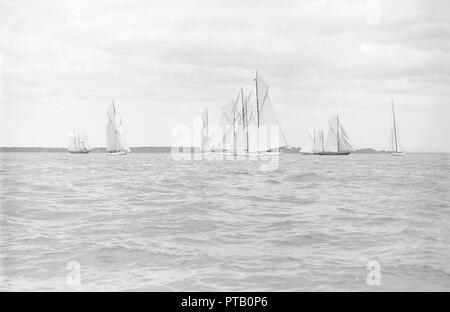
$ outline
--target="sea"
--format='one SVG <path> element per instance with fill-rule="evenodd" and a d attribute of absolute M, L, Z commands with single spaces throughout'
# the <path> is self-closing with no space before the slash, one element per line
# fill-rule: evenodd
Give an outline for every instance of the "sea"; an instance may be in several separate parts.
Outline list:
<path fill-rule="evenodd" d="M 307 156 L 299 154 L 282 154 L 265 167 L 268 159 L 180 159 L 172 154 L 136 153 L 120 156 L 93 153 L 85 155 L 64 153 L 0 153 L 0 291 L 450 291 L 450 253 L 449 154 L 409 154 L 403 157 L 393 157 L 388 154 L 352 154 L 348 156 Z"/>

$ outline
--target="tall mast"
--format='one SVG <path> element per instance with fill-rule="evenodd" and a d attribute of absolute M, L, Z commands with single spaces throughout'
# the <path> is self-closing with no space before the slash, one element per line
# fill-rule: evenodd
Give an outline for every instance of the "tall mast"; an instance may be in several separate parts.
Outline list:
<path fill-rule="evenodd" d="M 233 107 L 233 138 L 234 150 L 235 154 L 237 149 L 236 146 L 237 142 L 236 141 L 236 134 L 237 136 L 236 129 L 236 107 Z"/>
<path fill-rule="evenodd" d="M 395 116 L 395 112 L 394 110 L 393 99 L 391 102 L 393 117 L 394 132 L 395 148 L 395 152 L 398 152 L 397 134 L 396 123 Z"/>
<path fill-rule="evenodd" d="M 206 133 L 208 139 L 209 137 L 209 119 L 208 115 L 207 106 L 206 109 Z"/>
<path fill-rule="evenodd" d="M 205 109 L 205 115 L 206 129 L 206 138 L 209 138 L 209 132 L 208 134 L 209 130 L 208 132 L 209 124 L 208 115 L 207 106 Z M 204 152 L 204 131 L 205 129 L 203 129 L 202 132 L 202 152 Z"/>
<path fill-rule="evenodd" d="M 314 152 L 314 148 L 316 140 L 316 132 L 314 127 L 313 129 L 313 133 L 314 131 L 313 138 L 313 150 Z"/>
<path fill-rule="evenodd" d="M 248 126 L 246 107 L 244 107 L 244 100 L 243 87 L 241 87 L 241 98 L 242 114 L 243 132 L 246 136 L 246 150 L 248 153 L 248 129 L 246 132 L 246 129 Z"/>
<path fill-rule="evenodd" d="M 259 118 L 259 106 L 258 87 L 258 83 L 257 78 L 258 74 L 256 70 L 256 76 L 255 80 L 256 88 L 256 102 L 257 106 L 256 104 L 257 112 L 257 127 L 259 128 L 260 119 Z"/>
<path fill-rule="evenodd" d="M 322 152 L 324 152 L 325 151 L 324 146 L 324 139 L 323 130 L 321 135 L 322 147 Z"/>
<path fill-rule="evenodd" d="M 339 152 L 339 115 L 337 115 L 337 152 Z"/>

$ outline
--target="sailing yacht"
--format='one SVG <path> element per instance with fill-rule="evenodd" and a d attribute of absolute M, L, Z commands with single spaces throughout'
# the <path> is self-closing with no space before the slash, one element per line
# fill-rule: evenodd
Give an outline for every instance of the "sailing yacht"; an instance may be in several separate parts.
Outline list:
<path fill-rule="evenodd" d="M 125 155 L 131 151 L 126 142 L 123 129 L 122 120 L 118 114 L 113 101 L 108 108 L 106 112 L 108 119 L 106 126 L 106 149 L 108 154 L 119 155 Z"/>
<path fill-rule="evenodd" d="M 326 142 L 323 151 L 318 153 L 321 155 L 349 155 L 353 150 L 353 148 L 349 141 L 349 138 L 341 124 L 339 119 L 339 115 L 336 116 L 329 120 L 329 129 Z"/>
<path fill-rule="evenodd" d="M 280 148 L 288 146 L 286 138 L 280 127 L 270 100 L 269 93 L 269 88 L 257 71 L 254 81 L 254 85 L 248 95 L 244 95 L 243 87 L 241 87 L 236 98 L 235 98 L 227 104 L 221 107 L 222 115 L 219 123 L 224 130 L 224 134 L 220 141 L 213 144 L 212 152 L 236 155 L 278 155 Z"/>
<path fill-rule="evenodd" d="M 85 154 L 89 153 L 91 149 L 88 142 L 87 137 L 84 133 L 80 133 L 76 130 L 74 130 L 69 133 L 69 136 L 68 151 L 73 154 Z"/>
<path fill-rule="evenodd" d="M 391 130 L 390 145 L 390 150 L 392 154 L 392 156 L 405 156 L 406 154 L 401 147 L 397 125 L 395 115 L 393 100 L 391 101 L 392 111 L 392 122 L 393 122 Z"/>
<path fill-rule="evenodd" d="M 316 131 L 316 129 L 312 128 L 313 129 L 309 129 L 308 134 L 310 137 L 312 141 L 312 145 L 308 152 L 305 152 L 301 154 L 303 155 L 319 155 L 319 154 L 324 152 L 324 141 L 323 130 Z"/>
<path fill-rule="evenodd" d="M 209 124 L 208 111 L 206 107 L 205 110 L 202 116 L 202 132 L 201 147 L 201 151 L 202 153 L 206 153 L 209 152 L 209 143 L 210 139 L 209 134 Z"/>

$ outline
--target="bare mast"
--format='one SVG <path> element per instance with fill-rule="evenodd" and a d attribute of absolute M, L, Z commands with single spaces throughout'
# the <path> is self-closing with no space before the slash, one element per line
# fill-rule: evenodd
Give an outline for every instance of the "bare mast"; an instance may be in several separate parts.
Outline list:
<path fill-rule="evenodd" d="M 233 107 L 233 139 L 234 151 L 236 154 L 237 150 L 237 146 L 236 148 L 237 142 L 236 124 L 236 107 Z M 235 104 L 237 103 L 235 102 L 234 102 Z"/>
<path fill-rule="evenodd" d="M 339 152 L 339 124 L 340 126 L 339 121 L 339 115 L 337 115 L 337 152 Z"/>
<path fill-rule="evenodd" d="M 246 138 L 246 151 L 248 152 L 248 128 L 247 111 L 247 106 L 245 102 L 245 108 L 244 105 L 244 100 L 243 87 L 241 87 L 241 98 L 242 114 L 243 132 L 245 134 Z"/>
<path fill-rule="evenodd" d="M 398 152 L 398 148 L 397 135 L 396 123 L 394 107 L 393 103 L 393 99 L 391 102 L 393 117 L 394 132 L 395 148 L 395 152 Z"/>

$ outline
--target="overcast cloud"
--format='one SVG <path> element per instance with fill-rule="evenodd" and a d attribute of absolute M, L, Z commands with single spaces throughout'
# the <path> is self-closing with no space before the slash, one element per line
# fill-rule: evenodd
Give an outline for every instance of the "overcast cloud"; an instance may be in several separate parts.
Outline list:
<path fill-rule="evenodd" d="M 10 1 L 0 0 L 0 57 L 1 83 L 0 104 L 1 122 L 0 146 L 65 146 L 67 133 L 74 128 L 85 130 L 93 146 L 105 146 L 106 106 L 114 99 L 121 112 L 129 146 L 172 145 L 172 127 L 181 124 L 192 126 L 193 120 L 207 106 L 213 121 L 219 113 L 219 107 L 234 97 L 241 86 L 249 87 L 257 69 L 270 86 L 271 99 L 290 145 L 303 146 L 308 143 L 307 129 L 314 126 L 326 128 L 326 121 L 338 112 L 354 147 L 387 148 L 389 139 L 390 103 L 392 97 L 397 106 L 398 122 L 406 151 L 450 151 L 448 120 L 450 116 L 450 3 L 444 0 L 348 1 L 234 1 L 105 1 Z"/>

